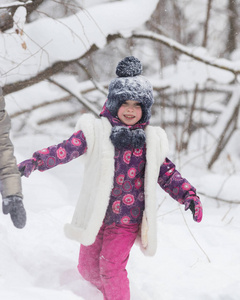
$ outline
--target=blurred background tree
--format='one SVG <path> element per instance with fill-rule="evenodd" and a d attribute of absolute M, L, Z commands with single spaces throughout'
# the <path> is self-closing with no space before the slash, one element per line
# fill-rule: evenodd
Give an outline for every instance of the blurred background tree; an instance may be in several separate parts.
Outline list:
<path fill-rule="evenodd" d="M 57 122 L 63 126 L 73 127 L 79 114 L 90 111 L 97 115 L 107 97 L 107 89 L 109 82 L 115 75 L 115 67 L 119 60 L 126 56 L 131 55 L 137 56 L 142 62 L 145 76 L 149 78 L 153 85 L 155 98 L 152 123 L 161 126 L 167 130 L 174 146 L 172 151 L 176 156 L 192 152 L 196 157 L 200 155 L 205 158 L 206 168 L 212 168 L 221 155 L 231 160 L 231 154 L 228 149 L 229 142 L 239 138 L 239 84 L 238 79 L 240 55 L 239 46 L 239 33 L 240 27 L 239 18 L 240 4 L 233 0 L 218 1 L 214 0 L 159 0 L 151 16 L 144 25 L 124 37 L 120 31 L 107 36 L 107 42 L 102 48 L 94 45 L 78 58 L 55 62 L 38 73 L 25 79 L 5 80 L 3 84 L 3 89 L 8 102 L 18 102 L 17 108 L 9 108 L 14 125 L 14 133 L 25 134 L 24 128 L 34 131 L 52 127 L 50 125 Z M 64 18 L 74 16 L 80 11 L 86 12 L 94 6 L 117 2 L 128 2 L 124 1 L 37 0 L 13 2 L 9 0 L 0 6 L 0 35 L 8 34 L 14 26 L 14 16 L 18 8 L 22 6 L 26 8 L 26 26 L 37 21 L 52 18 L 58 23 Z M 50 97 L 42 98 L 40 103 L 33 100 L 25 105 L 19 105 L 19 101 L 26 101 L 24 92 L 36 86 L 36 94 L 41 83 L 48 83 L 48 89 L 56 87 L 64 93 L 59 93 L 54 99 Z M 30 128 L 26 125 L 34 118 L 34 125 Z M 235 151 L 240 155 L 239 145 Z M 77 89 L 70 88 L 74 84 Z M 23 42 L 22 47 L 28 47 Z M 73 34 L 69 29 L 69 35 Z M 64 84 L 65 81 L 72 84 Z"/>

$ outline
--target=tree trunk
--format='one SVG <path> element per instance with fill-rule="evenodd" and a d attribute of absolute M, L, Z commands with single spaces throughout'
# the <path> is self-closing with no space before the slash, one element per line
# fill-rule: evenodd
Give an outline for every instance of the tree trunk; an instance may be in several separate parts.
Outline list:
<path fill-rule="evenodd" d="M 237 12 L 236 1 L 234 0 L 229 0 L 228 4 L 229 16 L 229 29 L 228 34 L 227 49 L 228 53 L 231 53 L 236 49 L 237 43 L 236 39 L 237 35 L 237 20 L 238 16 Z"/>
<path fill-rule="evenodd" d="M 202 46 L 206 48 L 207 46 L 208 34 L 209 22 L 210 18 L 210 14 L 212 2 L 212 0 L 208 0 L 207 12 L 206 19 L 204 26 L 204 36 Z"/>

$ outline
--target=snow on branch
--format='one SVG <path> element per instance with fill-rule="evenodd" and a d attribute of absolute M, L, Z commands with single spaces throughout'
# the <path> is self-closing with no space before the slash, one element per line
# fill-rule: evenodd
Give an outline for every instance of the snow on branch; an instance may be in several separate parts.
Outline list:
<path fill-rule="evenodd" d="M 95 45 L 99 48 L 105 47 L 108 42 L 106 37 L 119 33 L 127 35 L 141 26 L 149 19 L 159 0 L 124 0 L 104 3 L 79 10 L 76 14 L 66 17 L 57 19 L 53 19 L 49 17 L 42 18 L 25 25 L 21 36 L 12 30 L 6 32 L 0 33 L 0 68 L 2 85 L 4 85 L 30 79 L 30 77 L 36 77 L 38 73 L 43 72 L 59 62 L 67 62 L 75 60 L 82 56 Z M 25 47 L 21 47 L 24 39 Z M 129 18 L 133 15 L 138 16 L 134 18 Z"/>
<path fill-rule="evenodd" d="M 60 61 L 53 64 L 53 65 L 32 77 L 25 80 L 14 82 L 16 83 L 11 83 L 4 86 L 3 87 L 3 91 L 5 95 L 18 91 L 35 84 L 40 82 L 50 77 L 51 76 L 56 74 L 60 72 L 66 67 L 80 59 L 84 58 L 84 57 L 89 55 L 92 52 L 96 51 L 97 48 L 94 44 L 90 49 L 90 50 L 86 52 L 83 56 L 79 57 L 75 60 L 65 61 Z"/>
<path fill-rule="evenodd" d="M 24 6 L 28 5 L 33 3 L 32 0 L 29 0 L 25 2 L 16 1 L 11 3 L 5 4 L 0 4 L 0 9 L 6 9 L 15 7 Z"/>
<path fill-rule="evenodd" d="M 240 73 L 240 61 L 239 63 L 230 61 L 225 59 L 220 59 L 213 57 L 209 56 L 204 48 L 190 48 L 183 45 L 179 43 L 174 40 L 163 35 L 157 34 L 153 32 L 149 31 L 137 31 L 132 34 L 132 37 L 137 38 L 149 39 L 163 44 L 166 46 L 171 48 L 194 59 L 211 66 L 222 69 L 228 71 L 232 73 L 236 76 Z"/>

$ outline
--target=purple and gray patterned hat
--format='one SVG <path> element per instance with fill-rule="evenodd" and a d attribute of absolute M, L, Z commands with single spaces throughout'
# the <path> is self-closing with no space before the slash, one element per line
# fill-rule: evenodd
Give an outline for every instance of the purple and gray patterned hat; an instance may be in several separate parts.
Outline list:
<path fill-rule="evenodd" d="M 150 83 L 145 77 L 141 75 L 142 71 L 142 66 L 140 61 L 136 57 L 130 56 L 125 58 L 117 64 L 116 73 L 118 77 L 114 79 L 110 82 L 109 88 L 108 99 L 106 103 L 106 107 L 115 118 L 117 116 L 118 110 L 123 103 L 128 100 L 132 100 L 137 101 L 141 104 L 142 110 L 142 117 L 139 123 L 144 123 L 148 122 L 151 116 L 151 107 L 154 102 L 152 85 Z"/>

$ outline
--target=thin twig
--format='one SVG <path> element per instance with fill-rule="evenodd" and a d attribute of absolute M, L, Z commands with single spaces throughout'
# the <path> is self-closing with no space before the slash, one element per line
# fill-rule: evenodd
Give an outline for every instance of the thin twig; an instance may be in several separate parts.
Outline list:
<path fill-rule="evenodd" d="M 212 196 L 205 194 L 207 193 L 201 192 L 198 191 L 198 194 L 205 196 L 205 197 L 221 201 L 226 203 L 235 204 L 240 204 L 240 201 L 236 200 L 228 200 L 221 198 L 217 196 Z"/>
<path fill-rule="evenodd" d="M 179 209 L 177 208 L 172 210 L 171 210 L 163 214 L 157 216 L 157 220 L 159 218 L 167 215 L 177 211 Z"/>
<path fill-rule="evenodd" d="M 19 116 L 23 114 L 26 114 L 31 112 L 39 108 L 43 107 L 57 103 L 65 102 L 69 101 L 69 100 L 72 96 L 70 95 L 68 95 L 59 99 L 54 100 L 41 103 L 33 106 L 27 109 L 21 109 L 21 110 L 14 113 L 10 115 L 10 117 L 11 119 Z"/>
<path fill-rule="evenodd" d="M 186 226 L 190 234 L 200 249 L 204 254 L 206 257 L 209 263 L 211 263 L 211 261 L 209 257 L 202 247 L 201 246 L 193 234 L 188 225 L 184 215 L 181 209 L 180 208 L 179 206 L 179 208 L 180 210 L 183 218 Z"/>
<path fill-rule="evenodd" d="M 99 113 L 95 107 L 84 97 L 81 94 L 77 95 L 67 88 L 54 80 L 49 78 L 48 81 L 54 84 L 62 89 L 67 92 L 79 101 L 83 106 L 89 110 L 97 117 L 99 117 Z"/>
<path fill-rule="evenodd" d="M 1 74 L 1 76 L 5 76 L 10 72 L 17 68 L 25 62 L 34 56 L 42 50 L 43 51 L 44 51 L 44 47 L 45 47 L 52 41 L 50 41 L 48 42 L 34 53 L 29 56 L 28 57 L 24 59 L 14 67 L 10 69 L 4 73 Z"/>
<path fill-rule="evenodd" d="M 226 177 L 221 185 L 221 186 L 216 196 L 217 197 L 220 195 L 225 185 L 229 179 L 230 179 L 234 172 L 230 172 L 232 173 L 230 174 Z"/>
<path fill-rule="evenodd" d="M 105 90 L 105 87 L 95 81 L 92 77 L 88 70 L 83 64 L 78 61 L 76 63 L 80 68 L 84 70 L 84 71 L 87 75 L 89 79 L 90 80 L 91 80 L 93 84 L 96 88 L 98 90 L 105 96 L 107 96 L 108 92 L 106 88 Z"/>

